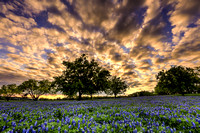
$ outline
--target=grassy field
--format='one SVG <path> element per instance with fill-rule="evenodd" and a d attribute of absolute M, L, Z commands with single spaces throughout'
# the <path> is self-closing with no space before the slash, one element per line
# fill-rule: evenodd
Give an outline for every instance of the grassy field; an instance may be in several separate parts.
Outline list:
<path fill-rule="evenodd" d="M 188 132 L 193 132 L 195 133 L 200 131 L 200 96 L 146 96 L 142 97 L 122 98 L 117 99 L 77 101 L 44 101 L 2 102 L 0 104 L 0 132 L 21 133 L 29 133 L 44 132 L 42 133 L 50 132 L 78 133 L 114 133 L 145 132 L 143 133 L 152 132 L 159 133 Z"/>

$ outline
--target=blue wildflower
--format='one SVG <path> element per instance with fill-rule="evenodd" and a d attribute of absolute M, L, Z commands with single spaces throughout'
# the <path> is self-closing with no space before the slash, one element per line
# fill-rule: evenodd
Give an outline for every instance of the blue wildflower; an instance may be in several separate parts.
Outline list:
<path fill-rule="evenodd" d="M 24 129 L 23 128 L 22 133 L 26 133 L 26 129 Z"/>
<path fill-rule="evenodd" d="M 73 118 L 72 123 L 75 127 L 76 123 L 76 122 Z"/>
<path fill-rule="evenodd" d="M 48 127 L 47 125 L 46 130 L 48 133 Z"/>
<path fill-rule="evenodd" d="M 170 127 L 170 132 L 173 133 L 174 133 L 173 129 L 171 128 Z"/>
<path fill-rule="evenodd" d="M 133 132 L 133 133 L 137 133 L 137 129 L 136 128 Z"/>
<path fill-rule="evenodd" d="M 196 128 L 196 125 L 193 121 L 192 123 L 192 127 L 195 128 Z"/>
<path fill-rule="evenodd" d="M 34 126 L 36 127 L 37 126 L 37 122 L 36 120 Z"/>
<path fill-rule="evenodd" d="M 116 129 L 118 127 L 116 123 L 115 126 Z"/>
<path fill-rule="evenodd" d="M 85 123 L 85 119 L 83 119 L 82 122 L 83 125 Z"/>
<path fill-rule="evenodd" d="M 4 117 L 3 120 L 6 121 L 7 119 L 7 117 Z"/>
<path fill-rule="evenodd" d="M 60 125 L 58 128 L 58 131 L 62 130 L 61 129 Z"/>
<path fill-rule="evenodd" d="M 69 130 L 72 126 L 70 125 L 68 126 Z"/>
<path fill-rule="evenodd" d="M 53 131 L 54 127 L 53 124 L 51 128 Z"/>

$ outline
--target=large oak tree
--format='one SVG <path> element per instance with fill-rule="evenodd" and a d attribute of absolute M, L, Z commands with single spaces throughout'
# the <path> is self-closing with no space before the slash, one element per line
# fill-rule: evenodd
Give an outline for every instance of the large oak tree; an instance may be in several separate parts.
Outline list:
<path fill-rule="evenodd" d="M 18 89 L 22 92 L 20 93 L 29 94 L 33 100 L 37 101 L 41 95 L 50 93 L 52 88 L 51 86 L 51 82 L 47 80 L 43 80 L 39 81 L 32 79 L 28 79 L 30 80 L 24 81 L 20 86 L 19 84 Z"/>
<path fill-rule="evenodd" d="M 123 94 L 125 91 L 126 93 L 126 91 L 128 87 L 127 83 L 121 79 L 119 78 L 121 77 L 113 76 L 109 79 L 109 87 L 106 91 L 106 93 L 110 95 L 114 95 L 115 99 L 116 98 L 118 94 Z"/>
<path fill-rule="evenodd" d="M 186 93 L 191 93 L 195 92 L 196 88 L 195 84 L 197 81 L 198 80 L 197 73 L 195 73 L 194 69 L 186 67 L 180 66 L 174 66 L 169 69 L 170 70 L 163 71 L 165 70 L 160 71 L 156 76 L 156 77 L 158 81 L 157 85 L 155 88 L 155 92 L 159 94 L 176 94 L 176 93 L 184 95 Z"/>
<path fill-rule="evenodd" d="M 17 89 L 17 85 L 15 84 L 10 84 L 8 85 L 3 85 L 0 90 L 0 95 L 4 96 L 5 97 L 8 102 L 13 95 L 14 97 L 14 95 L 19 93 Z"/>
<path fill-rule="evenodd" d="M 99 65 L 94 59 L 90 61 L 87 60 L 87 56 L 84 54 L 82 54 L 81 57 L 77 58 L 76 60 L 72 62 L 68 61 L 63 61 L 63 65 L 67 68 L 63 71 L 63 74 L 57 77 L 54 77 L 55 81 L 54 82 L 55 87 L 56 85 L 57 90 L 63 92 L 63 94 L 67 95 L 70 97 L 76 95 L 78 92 L 78 99 L 81 100 L 83 94 L 89 94 L 92 98 L 92 95 L 98 92 L 103 91 L 106 87 L 107 82 L 109 75 L 110 77 L 110 72 L 103 68 L 99 66 Z"/>

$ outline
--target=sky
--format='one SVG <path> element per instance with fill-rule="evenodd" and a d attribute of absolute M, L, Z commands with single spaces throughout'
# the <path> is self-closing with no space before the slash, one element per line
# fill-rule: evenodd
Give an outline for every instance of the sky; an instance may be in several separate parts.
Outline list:
<path fill-rule="evenodd" d="M 112 74 L 120 77 L 128 83 L 129 87 L 126 94 L 144 90 L 149 91 L 153 90 L 157 83 L 155 76 L 159 71 L 168 69 L 173 65 L 180 65 L 188 67 L 195 67 L 200 66 L 200 0 L 0 0 L 0 86 L 6 84 L 19 84 L 26 80 L 31 79 L 41 80 L 45 79 L 52 80 L 54 76 L 61 75 L 65 67 L 61 64 L 64 60 L 69 61 L 73 61 L 84 53 L 88 55 L 89 60 L 93 58 L 103 67 L 109 70 Z"/>

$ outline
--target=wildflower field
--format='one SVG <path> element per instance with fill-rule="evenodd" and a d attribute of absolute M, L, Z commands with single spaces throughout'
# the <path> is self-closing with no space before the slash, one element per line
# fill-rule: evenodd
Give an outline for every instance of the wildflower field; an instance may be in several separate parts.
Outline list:
<path fill-rule="evenodd" d="M 24 101 L 20 102 L 16 101 L 12 102 L 0 102 L 0 132 L 7 133 L 37 133 L 39 132 L 44 133 L 48 132 L 53 133 L 98 133 L 143 133 L 171 133 L 180 132 L 185 133 L 189 132 L 196 133 L 200 132 L 200 96 L 150 96 L 148 97 L 141 97 L 125 98 L 101 100 L 75 101 Z"/>

